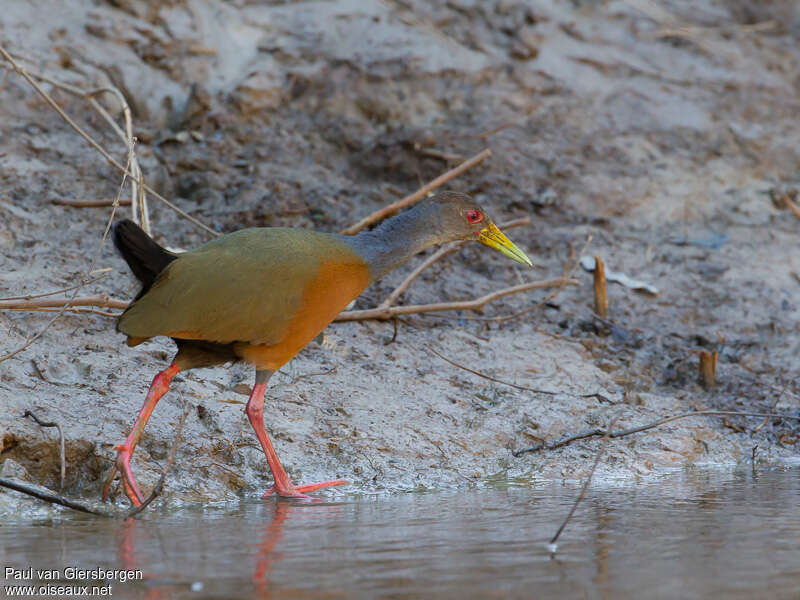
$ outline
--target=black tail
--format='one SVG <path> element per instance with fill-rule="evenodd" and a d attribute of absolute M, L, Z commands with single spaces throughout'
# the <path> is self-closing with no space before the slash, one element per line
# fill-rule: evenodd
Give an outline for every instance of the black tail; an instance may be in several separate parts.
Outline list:
<path fill-rule="evenodd" d="M 176 255 L 166 250 L 159 245 L 137 225 L 133 221 L 126 219 L 114 225 L 114 243 L 134 274 L 144 286 L 136 299 L 140 297 L 151 287 L 157 276 L 167 265 L 177 258 Z"/>

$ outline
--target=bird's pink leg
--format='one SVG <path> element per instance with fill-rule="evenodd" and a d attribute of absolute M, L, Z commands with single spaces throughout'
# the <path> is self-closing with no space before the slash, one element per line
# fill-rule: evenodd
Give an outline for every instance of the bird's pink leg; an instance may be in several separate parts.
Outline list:
<path fill-rule="evenodd" d="M 105 484 L 103 492 L 103 500 L 108 497 L 111 485 L 117 472 L 121 472 L 124 490 L 127 496 L 135 506 L 139 506 L 143 501 L 143 497 L 137 486 L 130 467 L 130 461 L 134 450 L 150 416 L 158 402 L 168 390 L 173 377 L 181 370 L 177 364 L 173 363 L 166 369 L 155 376 L 147 394 L 142 408 L 139 413 L 131 431 L 123 444 L 116 447 L 118 452 L 115 466 Z"/>
<path fill-rule="evenodd" d="M 275 483 L 264 495 L 265 497 L 273 493 L 283 497 L 290 497 L 311 499 L 303 493 L 310 492 L 326 487 L 347 484 L 346 480 L 334 480 L 318 483 L 295 486 L 284 469 L 264 428 L 263 417 L 264 394 L 271 372 L 258 370 L 256 376 L 256 382 L 246 407 L 246 412 L 249 420 L 255 431 L 264 452 Z"/>

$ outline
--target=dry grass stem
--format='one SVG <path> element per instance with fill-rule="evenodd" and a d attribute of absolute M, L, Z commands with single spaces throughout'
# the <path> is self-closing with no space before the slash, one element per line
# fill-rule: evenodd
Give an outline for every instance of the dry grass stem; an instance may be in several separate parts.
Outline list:
<path fill-rule="evenodd" d="M 131 201 L 125 203 L 132 205 L 133 218 L 149 235 L 151 232 L 146 198 L 143 188 L 136 183 L 144 178 L 139 166 L 135 151 L 135 139 L 133 135 L 132 112 L 123 94 L 115 86 L 108 86 L 87 91 L 76 86 L 63 82 L 30 68 L 26 68 L 27 75 L 44 82 L 73 95 L 86 100 L 102 117 L 122 140 L 128 150 L 128 159 L 133 177 L 131 181 Z M 110 94 L 114 96 L 121 107 L 126 129 L 120 128 L 113 117 L 95 98 L 102 94 Z M 30 60 L 23 57 L 16 57 L 25 60 Z"/>
<path fill-rule="evenodd" d="M 486 159 L 491 155 L 491 149 L 485 149 L 480 153 L 470 158 L 459 165 L 419 188 L 416 192 L 384 207 L 374 212 L 355 224 L 341 231 L 344 235 L 352 235 L 373 224 L 391 215 L 399 210 L 416 202 L 435 189 Z"/>
<path fill-rule="evenodd" d="M 594 281 L 593 285 L 594 293 L 594 305 L 596 314 L 603 318 L 607 317 L 609 302 L 607 292 L 607 284 L 605 274 L 604 264 L 599 255 L 595 255 L 596 264 L 594 272 Z"/>

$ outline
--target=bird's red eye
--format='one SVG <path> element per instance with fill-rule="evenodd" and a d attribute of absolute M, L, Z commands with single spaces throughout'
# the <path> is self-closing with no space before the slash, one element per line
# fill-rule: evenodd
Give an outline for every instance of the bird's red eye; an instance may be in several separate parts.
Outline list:
<path fill-rule="evenodd" d="M 483 217 L 481 212 L 473 209 L 466 212 L 466 217 L 469 222 L 473 224 L 481 221 Z"/>

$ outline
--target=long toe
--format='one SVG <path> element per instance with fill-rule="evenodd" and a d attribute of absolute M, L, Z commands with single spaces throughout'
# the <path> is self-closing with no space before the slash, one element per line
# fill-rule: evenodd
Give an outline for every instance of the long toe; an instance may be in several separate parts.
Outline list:
<path fill-rule="evenodd" d="M 291 487 L 284 489 L 277 489 L 274 485 L 267 490 L 262 497 L 266 498 L 274 493 L 281 497 L 298 498 L 311 499 L 304 492 L 312 492 L 327 487 L 349 484 L 348 480 L 339 480 L 333 480 L 317 483 L 305 484 L 296 486 L 292 485 Z"/>
<path fill-rule="evenodd" d="M 134 506 L 140 506 L 143 501 L 143 497 L 136 483 L 130 466 L 131 452 L 125 445 L 118 447 L 119 452 L 117 458 L 116 468 L 121 474 L 124 492 Z"/>

